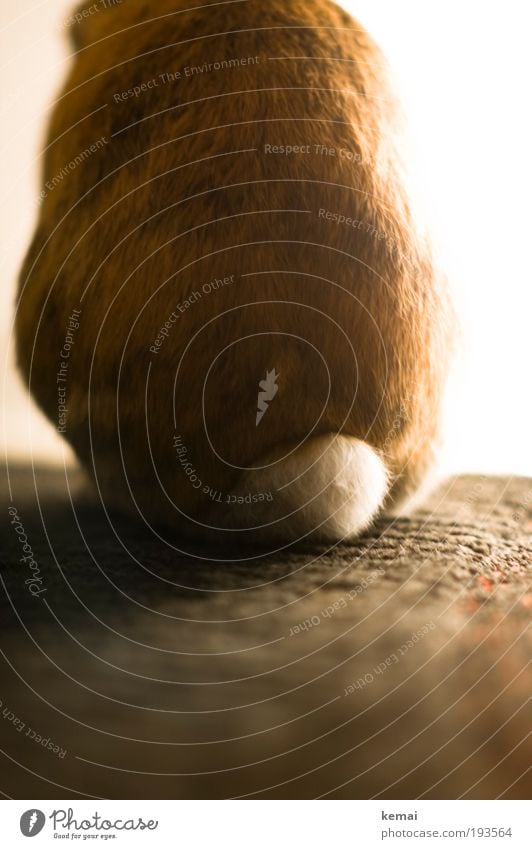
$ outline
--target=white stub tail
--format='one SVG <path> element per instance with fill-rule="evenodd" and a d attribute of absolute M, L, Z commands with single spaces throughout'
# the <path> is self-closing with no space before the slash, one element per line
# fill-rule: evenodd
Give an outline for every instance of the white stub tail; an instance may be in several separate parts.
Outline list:
<path fill-rule="evenodd" d="M 253 534 L 256 539 L 267 542 L 272 541 L 294 542 L 302 539 L 329 542 L 351 539 L 369 525 L 383 503 L 388 487 L 388 475 L 383 461 L 376 451 L 365 442 L 347 435 L 332 434 L 313 438 L 298 446 L 283 445 L 262 458 L 253 465 L 264 467 L 251 469 L 244 473 L 234 493 L 235 500 L 224 516 L 225 527 L 254 529 Z"/>

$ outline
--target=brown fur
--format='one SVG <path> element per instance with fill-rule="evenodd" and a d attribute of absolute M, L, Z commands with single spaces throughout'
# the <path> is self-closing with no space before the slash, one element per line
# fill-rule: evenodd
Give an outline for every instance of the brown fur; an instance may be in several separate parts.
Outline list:
<path fill-rule="evenodd" d="M 448 342 L 446 297 L 428 249 L 418 234 L 401 183 L 393 139 L 396 117 L 382 55 L 365 31 L 343 11 L 325 0 L 249 0 L 190 10 L 184 0 L 161 0 L 156 4 L 126 0 L 73 26 L 77 50 L 70 73 L 50 122 L 43 185 L 102 136 L 106 143 L 73 169 L 44 197 L 36 232 L 22 271 L 17 321 L 19 362 L 36 400 L 57 425 L 57 377 L 69 316 L 74 308 L 82 310 L 68 365 L 66 437 L 96 479 L 106 502 L 135 510 L 132 499 L 148 520 L 186 527 L 182 513 L 200 519 L 212 508 L 212 496 L 193 488 L 177 462 L 172 437 L 180 433 L 198 477 L 214 491 L 226 493 L 238 487 L 240 472 L 275 451 L 313 435 L 340 432 L 365 440 L 383 455 L 391 476 L 394 501 L 417 488 L 431 463 Z M 116 103 L 115 95 L 167 73 L 235 57 L 259 57 L 261 61 L 168 82 Z M 232 275 L 235 282 L 202 297 L 178 318 L 156 355 L 149 350 L 172 310 L 206 282 Z M 255 426 L 258 383 L 272 367 L 279 373 L 279 393 L 260 427 Z M 310 145 L 312 153 L 286 156 L 264 153 L 266 145 Z M 318 217 L 321 208 L 364 222 L 362 227 L 345 226 Z M 351 151 L 353 159 L 314 153 L 313 144 Z"/>

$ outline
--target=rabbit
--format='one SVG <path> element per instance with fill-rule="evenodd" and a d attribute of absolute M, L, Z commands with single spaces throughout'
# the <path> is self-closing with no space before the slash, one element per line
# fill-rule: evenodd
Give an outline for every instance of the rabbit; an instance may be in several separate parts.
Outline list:
<path fill-rule="evenodd" d="M 304 541 L 334 543 L 356 537 L 383 511 L 399 511 L 418 492 L 434 468 L 453 321 L 447 285 L 409 202 L 397 141 L 401 120 L 380 48 L 352 17 L 329 0 L 229 0 L 190 7 L 190 0 L 102 2 L 75 12 L 67 23 L 73 50 L 69 75 L 49 121 L 36 229 L 20 274 L 16 321 L 18 363 L 32 395 L 83 464 L 105 508 L 136 516 L 152 528 L 166 528 L 187 539 L 284 545 Z"/>

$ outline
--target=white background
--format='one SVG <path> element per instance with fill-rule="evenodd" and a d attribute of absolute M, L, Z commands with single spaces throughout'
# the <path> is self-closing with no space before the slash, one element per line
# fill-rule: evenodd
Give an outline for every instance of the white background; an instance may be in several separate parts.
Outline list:
<path fill-rule="evenodd" d="M 398 848 L 417 849 L 458 846 L 468 849 L 530 849 L 527 802 L 509 801 L 445 801 L 332 801 L 322 802 L 293 801 L 165 801 L 44 801 L 0 802 L 0 826 L 4 845 L 11 847 L 78 845 L 126 849 L 130 846 L 197 849 L 289 849 L 293 847 L 320 849 L 331 845 L 354 849 Z M 91 818 L 96 812 L 112 821 L 128 818 L 159 821 L 157 831 L 120 833 L 116 840 L 55 840 L 49 819 L 33 844 L 19 832 L 19 820 L 22 813 L 36 806 L 48 817 L 53 810 L 72 808 L 76 819 Z M 381 838 L 381 829 L 407 830 L 411 829 L 440 830 L 488 827 L 512 827 L 512 837 L 500 838 L 439 839 Z M 408 813 L 418 810 L 418 822 L 383 822 L 381 813 Z"/>
<path fill-rule="evenodd" d="M 428 217 L 436 226 L 441 254 L 456 291 L 463 327 L 462 347 L 445 411 L 446 433 L 445 467 L 450 470 L 532 474 L 532 452 L 529 445 L 531 408 L 530 391 L 531 348 L 530 209 L 532 174 L 530 8 L 523 0 L 508 0 L 503 4 L 482 0 L 346 0 L 344 4 L 371 32 L 388 56 L 409 122 L 415 146 L 415 178 L 423 192 Z M 38 166 L 47 110 L 68 65 L 68 50 L 64 27 L 72 4 L 63 0 L 2 0 L 0 11 L 2 153 L 0 181 L 2 224 L 0 250 L 1 285 L 0 289 L 1 439 L 12 457 L 27 456 L 30 452 L 50 460 L 60 460 L 66 448 L 51 426 L 26 400 L 14 368 L 9 338 L 17 271 L 35 220 Z"/>

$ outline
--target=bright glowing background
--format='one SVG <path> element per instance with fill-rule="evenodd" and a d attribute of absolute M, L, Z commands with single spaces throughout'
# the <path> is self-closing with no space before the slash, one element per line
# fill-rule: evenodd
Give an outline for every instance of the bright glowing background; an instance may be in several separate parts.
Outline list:
<path fill-rule="evenodd" d="M 529 255 L 531 238 L 532 157 L 530 11 L 522 0 L 508 0 L 504 5 L 484 0 L 347 0 L 342 4 L 367 27 L 388 56 L 415 146 L 415 174 L 455 292 L 463 327 L 462 348 L 451 384 L 445 415 L 446 448 L 443 462 L 449 470 L 499 472 L 532 475 L 530 374 L 532 342 L 532 293 Z M 35 455 L 51 460 L 61 460 L 66 448 L 52 428 L 27 399 L 14 370 L 10 332 L 16 275 L 35 220 L 38 164 L 46 114 L 68 63 L 67 43 L 60 31 L 72 5 L 64 0 L 2 0 L 0 26 L 3 150 L 0 158 L 2 211 L 0 318 L 0 356 L 2 363 L 2 439 L 11 456 Z"/>

